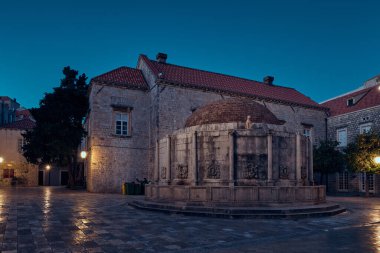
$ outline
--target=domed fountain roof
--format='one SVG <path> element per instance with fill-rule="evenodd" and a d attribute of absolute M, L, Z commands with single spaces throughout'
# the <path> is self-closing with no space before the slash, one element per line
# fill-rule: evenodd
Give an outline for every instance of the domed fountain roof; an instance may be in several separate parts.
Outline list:
<path fill-rule="evenodd" d="M 220 123 L 239 122 L 244 122 L 247 120 L 247 116 L 250 116 L 253 123 L 261 123 L 276 124 L 278 125 L 283 124 L 283 121 L 279 120 L 271 111 L 264 106 L 260 104 L 249 99 L 241 98 L 232 98 L 230 99 L 225 99 L 210 103 L 206 105 L 199 108 L 189 116 L 185 123 L 185 127 L 189 127 L 197 125 L 210 124 Z"/>

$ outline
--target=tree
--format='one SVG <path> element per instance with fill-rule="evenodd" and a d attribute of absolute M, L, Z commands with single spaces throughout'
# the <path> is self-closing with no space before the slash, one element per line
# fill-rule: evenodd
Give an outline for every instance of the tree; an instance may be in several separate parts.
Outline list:
<path fill-rule="evenodd" d="M 36 164 L 55 164 L 59 166 L 67 166 L 69 170 L 69 186 L 73 187 L 78 184 L 81 180 L 77 166 L 77 151 L 78 147 L 86 133 L 82 125 L 82 122 L 88 110 L 88 103 L 87 92 L 88 86 L 86 82 L 88 77 L 84 74 L 78 76 L 78 71 L 74 70 L 66 66 L 63 70 L 64 77 L 61 81 L 61 86 L 54 88 L 53 93 L 45 93 L 44 97 L 39 104 L 39 108 L 32 108 L 31 113 L 36 121 L 36 125 L 34 129 L 23 134 L 25 140 L 25 144 L 23 148 L 23 154 L 29 162 Z"/>
<path fill-rule="evenodd" d="M 380 163 L 376 163 L 375 160 L 376 157 L 380 156 L 380 135 L 374 132 L 371 132 L 358 135 L 354 142 L 350 143 L 347 147 L 345 151 L 347 155 L 347 159 L 348 163 L 350 169 L 356 172 L 366 172 L 366 183 L 365 181 L 366 189 L 366 196 L 369 196 L 368 178 L 370 173 L 380 173 Z"/>
<path fill-rule="evenodd" d="M 321 178 L 325 177 L 326 183 L 326 187 L 328 187 L 328 174 L 331 173 L 337 172 L 343 169 L 345 164 L 344 154 L 336 148 L 340 144 L 336 141 L 331 141 L 322 141 L 318 147 L 314 147 L 314 153 L 313 158 L 314 170 L 320 172 Z"/>

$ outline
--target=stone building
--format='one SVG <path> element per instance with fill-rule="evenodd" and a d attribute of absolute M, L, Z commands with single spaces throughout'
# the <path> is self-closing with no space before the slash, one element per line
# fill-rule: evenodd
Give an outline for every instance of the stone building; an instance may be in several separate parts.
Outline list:
<path fill-rule="evenodd" d="M 1 126 L 14 122 L 16 119 L 16 110 L 20 108 L 20 104 L 16 102 L 16 99 L 11 99 L 10 97 L 6 96 L 0 96 L 0 126 Z"/>
<path fill-rule="evenodd" d="M 35 126 L 35 122 L 29 110 L 22 107 L 16 101 L 16 99 L 12 99 L 7 96 L 0 96 L 0 157 L 4 160 L 0 165 L 0 185 L 9 185 L 14 184 L 26 186 L 35 186 L 39 185 L 44 186 L 54 186 L 67 185 L 68 177 L 68 169 L 50 165 L 48 170 L 45 165 L 36 166 L 28 163 L 22 154 L 22 147 L 24 142 L 22 134 L 25 130 L 30 130 Z"/>
<path fill-rule="evenodd" d="M 144 55 L 140 55 L 136 68 L 121 67 L 91 79 L 89 94 L 90 109 L 85 124 L 88 134 L 85 144 L 89 154 L 86 163 L 86 178 L 88 190 L 95 192 L 119 192 L 123 182 L 145 177 L 151 180 L 157 180 L 154 174 L 159 165 L 159 140 L 184 127 L 187 118 L 201 107 L 212 102 L 233 97 L 238 98 L 250 99 L 265 107 L 275 115 L 277 119 L 282 121 L 285 127 L 307 136 L 314 142 L 326 137 L 326 125 L 325 120 L 328 109 L 318 104 L 295 89 L 274 84 L 273 77 L 267 77 L 261 82 L 167 63 L 167 54 L 158 53 L 155 61 Z"/>
<path fill-rule="evenodd" d="M 327 132 L 329 140 L 337 140 L 341 149 L 344 149 L 348 143 L 352 142 L 358 134 L 364 133 L 372 130 L 380 133 L 380 76 L 377 76 L 365 82 L 363 86 L 353 91 L 331 99 L 320 104 L 331 109 L 328 119 L 328 127 Z M 366 186 L 365 173 L 351 173 L 347 170 L 329 176 L 329 191 L 343 193 L 358 193 L 365 192 Z M 368 184 L 370 192 L 376 195 L 380 195 L 380 175 L 370 174 Z"/>
<path fill-rule="evenodd" d="M 285 122 L 280 120 L 266 107 L 248 98 L 229 98 L 210 103 L 201 107 L 188 117 L 183 128 L 176 131 L 159 141 L 159 161 L 155 171 L 155 184 L 151 184 L 146 187 L 146 196 L 148 200 L 182 201 L 191 204 L 197 203 L 206 205 L 223 204 L 223 206 L 251 206 L 256 204 L 267 205 L 282 203 L 311 203 L 316 204 L 325 202 L 325 186 L 313 186 L 312 149 L 311 140 L 306 136 L 286 127 Z M 249 114 L 248 123 L 244 123 Z"/>
<path fill-rule="evenodd" d="M 25 186 L 38 186 L 38 166 L 28 163 L 22 154 L 23 138 L 21 134 L 25 131 L 34 128 L 35 122 L 30 118 L 23 118 L 23 119 L 9 123 L 0 127 L 0 155 L 1 159 L 0 168 L 0 186 L 7 186 L 15 184 Z"/>

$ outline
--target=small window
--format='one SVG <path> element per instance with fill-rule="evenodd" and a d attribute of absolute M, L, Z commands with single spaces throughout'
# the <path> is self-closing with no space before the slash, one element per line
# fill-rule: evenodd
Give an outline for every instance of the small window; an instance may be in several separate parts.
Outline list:
<path fill-rule="evenodd" d="M 3 178 L 14 178 L 14 169 L 4 169 L 3 174 Z"/>
<path fill-rule="evenodd" d="M 304 136 L 312 138 L 311 137 L 311 128 L 304 128 L 304 134 L 303 132 Z"/>
<path fill-rule="evenodd" d="M 355 102 L 354 99 L 355 98 L 351 98 L 347 100 L 347 106 L 353 106 Z"/>
<path fill-rule="evenodd" d="M 337 132 L 337 140 L 339 143 L 339 147 L 346 147 L 347 145 L 347 128 L 342 128 L 344 129 L 338 129 Z"/>
<path fill-rule="evenodd" d="M 370 117 L 368 116 L 364 117 L 363 116 L 362 121 L 369 121 L 370 119 Z"/>
<path fill-rule="evenodd" d="M 368 186 L 369 192 L 373 192 L 375 188 L 374 174 L 368 174 Z M 366 174 L 368 173 L 361 173 L 360 184 L 360 190 L 363 192 L 367 191 L 366 190 Z"/>
<path fill-rule="evenodd" d="M 24 140 L 25 139 L 22 138 L 18 139 L 18 151 L 19 153 L 23 153 L 23 150 L 22 149 L 24 145 Z"/>
<path fill-rule="evenodd" d="M 338 181 L 339 185 L 338 183 L 338 190 L 341 191 L 346 191 L 348 190 L 349 182 L 348 184 L 349 176 L 347 171 L 343 171 L 345 172 L 340 172 L 339 174 Z"/>
<path fill-rule="evenodd" d="M 360 132 L 360 134 L 370 133 L 369 132 L 371 131 L 372 127 L 372 123 L 368 123 L 364 124 L 361 124 L 359 128 Z"/>
<path fill-rule="evenodd" d="M 130 134 L 130 125 L 129 127 L 130 119 L 130 113 L 118 112 L 116 112 L 115 115 L 115 134 L 121 136 L 129 136 Z"/>

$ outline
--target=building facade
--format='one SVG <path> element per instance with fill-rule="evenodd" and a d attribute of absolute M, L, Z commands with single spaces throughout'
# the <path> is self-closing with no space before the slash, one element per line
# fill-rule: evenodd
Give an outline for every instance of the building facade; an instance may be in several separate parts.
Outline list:
<path fill-rule="evenodd" d="M 179 129 L 184 127 L 186 119 L 200 107 L 215 101 L 233 97 L 238 98 L 248 98 L 266 107 L 280 120 L 284 122 L 284 127 L 306 135 L 315 143 L 326 138 L 326 119 L 328 110 L 294 89 L 273 84 L 273 77 L 267 77 L 261 82 L 167 63 L 167 54 L 158 53 L 155 61 L 144 55 L 140 55 L 136 68 L 122 67 L 98 76 L 91 80 L 89 95 L 90 109 L 85 124 L 88 134 L 85 145 L 89 155 L 86 161 L 86 178 L 88 190 L 94 192 L 119 192 L 123 182 L 145 178 L 155 181 L 154 172 L 159 163 L 159 140 Z"/>
<path fill-rule="evenodd" d="M 338 140 L 339 146 L 342 150 L 360 134 L 371 131 L 380 132 L 380 78 L 377 76 L 365 82 L 363 86 L 354 91 L 342 95 L 324 102 L 320 105 L 330 108 L 330 115 L 328 118 L 328 129 L 327 131 L 329 140 Z M 366 186 L 365 173 L 353 173 L 346 170 L 329 176 L 328 188 L 330 192 L 341 193 L 349 193 L 360 194 L 365 192 Z M 375 195 L 380 195 L 380 175 L 370 174 L 368 182 L 369 191 Z"/>
<path fill-rule="evenodd" d="M 0 127 L 0 155 L 1 159 L 0 164 L 0 186 L 8 186 L 12 185 L 27 186 L 38 186 L 38 166 L 28 163 L 22 154 L 23 138 L 22 133 L 34 127 L 34 121 L 29 118 L 24 118 L 24 119 L 6 124 Z"/>
<path fill-rule="evenodd" d="M 14 122 L 16 119 L 16 110 L 20 108 L 20 104 L 16 102 L 16 99 L 11 99 L 10 97 L 6 96 L 0 96 L 0 126 L 1 126 Z"/>
<path fill-rule="evenodd" d="M 12 99 L 7 96 L 0 96 L 0 162 L 0 186 L 18 185 L 19 186 L 56 186 L 67 185 L 68 179 L 68 169 L 50 165 L 48 168 L 45 164 L 39 166 L 28 163 L 22 153 L 22 148 L 24 141 L 22 134 L 26 131 L 31 129 L 35 126 L 35 122 L 29 110 L 22 107 L 16 101 L 16 99 Z"/>

